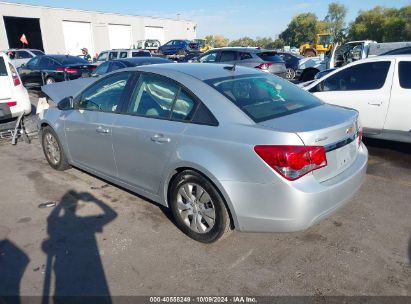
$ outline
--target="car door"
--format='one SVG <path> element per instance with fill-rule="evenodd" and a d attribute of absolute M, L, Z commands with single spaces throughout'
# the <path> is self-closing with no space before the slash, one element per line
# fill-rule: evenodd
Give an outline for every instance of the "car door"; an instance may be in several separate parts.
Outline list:
<path fill-rule="evenodd" d="M 400 56 L 396 61 L 396 71 L 393 80 L 390 104 L 384 129 L 392 131 L 400 131 L 409 138 L 411 138 L 411 120 L 410 122 L 411 112 L 411 60 L 400 59 Z"/>
<path fill-rule="evenodd" d="M 392 79 L 394 71 L 394 61 L 389 59 L 384 59 L 371 62 L 366 62 L 352 65 L 339 70 L 333 74 L 325 76 L 323 80 L 313 87 L 309 91 L 327 103 L 353 108 L 359 111 L 361 121 L 366 133 L 380 133 L 383 128 L 388 107 L 389 107 Z"/>
<path fill-rule="evenodd" d="M 36 69 L 39 63 L 41 57 L 34 57 L 25 65 L 19 68 L 18 71 L 22 81 L 24 85 L 31 86 L 29 85 L 33 82 L 32 77 L 32 71 Z"/>
<path fill-rule="evenodd" d="M 64 125 L 69 154 L 74 164 L 79 166 L 111 177 L 116 177 L 117 173 L 113 157 L 112 136 L 112 125 L 118 113 L 127 92 L 127 84 L 132 74 L 131 72 L 119 72 L 105 77 L 90 86 L 75 99 L 75 105 L 73 110 L 68 111 L 64 119 Z"/>
<path fill-rule="evenodd" d="M 178 83 L 170 79 L 154 74 L 141 74 L 131 97 L 124 115 L 118 117 L 114 123 L 113 132 L 113 148 L 120 179 L 129 185 L 153 194 L 159 194 L 159 186 L 167 164 L 171 156 L 175 152 L 179 139 L 180 134 L 185 130 L 186 126 L 183 122 L 191 118 L 197 104 L 189 93 L 184 90 Z"/>

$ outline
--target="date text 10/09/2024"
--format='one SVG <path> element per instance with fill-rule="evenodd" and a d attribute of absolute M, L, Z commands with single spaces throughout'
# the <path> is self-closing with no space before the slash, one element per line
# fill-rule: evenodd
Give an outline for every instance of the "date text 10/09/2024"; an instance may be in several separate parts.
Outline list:
<path fill-rule="evenodd" d="M 206 296 L 197 296 L 193 297 L 191 296 L 177 297 L 179 296 L 166 297 L 150 297 L 149 300 L 150 303 L 257 303 L 257 299 L 253 297 L 241 296 L 232 296 L 228 297 L 224 296 L 220 297 Z"/>

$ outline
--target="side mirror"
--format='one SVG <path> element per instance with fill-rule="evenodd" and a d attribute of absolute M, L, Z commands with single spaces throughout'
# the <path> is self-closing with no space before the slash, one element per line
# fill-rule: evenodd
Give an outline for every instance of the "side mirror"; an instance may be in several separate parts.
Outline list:
<path fill-rule="evenodd" d="M 73 109 L 74 106 L 73 97 L 71 96 L 63 99 L 59 102 L 57 106 L 59 110 L 68 110 Z"/>

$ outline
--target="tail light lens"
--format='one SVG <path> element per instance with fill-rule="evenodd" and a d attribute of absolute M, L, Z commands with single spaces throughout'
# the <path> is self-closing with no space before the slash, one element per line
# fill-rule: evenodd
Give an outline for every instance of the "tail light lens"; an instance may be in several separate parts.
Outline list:
<path fill-rule="evenodd" d="M 254 147 L 255 152 L 273 169 L 288 180 L 295 180 L 314 170 L 327 166 L 326 152 L 323 146 L 289 146 L 259 145 Z"/>
<path fill-rule="evenodd" d="M 11 101 L 6 103 L 8 107 L 12 107 L 17 105 L 17 102 L 15 101 Z"/>
<path fill-rule="evenodd" d="M 9 62 L 9 66 L 11 73 L 11 74 L 13 81 L 14 86 L 17 86 L 21 84 L 20 78 L 16 70 L 13 65 L 12 66 Z"/>
<path fill-rule="evenodd" d="M 358 131 L 357 135 L 358 139 L 358 144 L 360 145 L 362 141 L 363 133 L 363 131 L 361 127 Z"/>
<path fill-rule="evenodd" d="M 63 67 L 59 67 L 55 69 L 58 71 L 63 71 L 69 74 L 77 73 L 78 71 L 78 69 L 72 68 L 67 68 L 69 67 L 65 68 Z"/>
<path fill-rule="evenodd" d="M 263 63 L 256 67 L 262 70 L 267 70 L 271 67 L 273 63 L 267 62 L 269 63 Z"/>

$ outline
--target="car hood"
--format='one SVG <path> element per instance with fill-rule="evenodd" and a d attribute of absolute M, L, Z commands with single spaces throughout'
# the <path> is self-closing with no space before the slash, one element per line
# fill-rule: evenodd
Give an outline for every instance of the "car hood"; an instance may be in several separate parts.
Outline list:
<path fill-rule="evenodd" d="M 82 78 L 74 80 L 69 81 L 65 81 L 47 85 L 41 87 L 41 90 L 52 100 L 56 103 L 65 98 L 71 96 L 75 96 L 90 84 L 94 82 L 100 78 L 96 77 L 91 77 L 89 78 Z"/>

